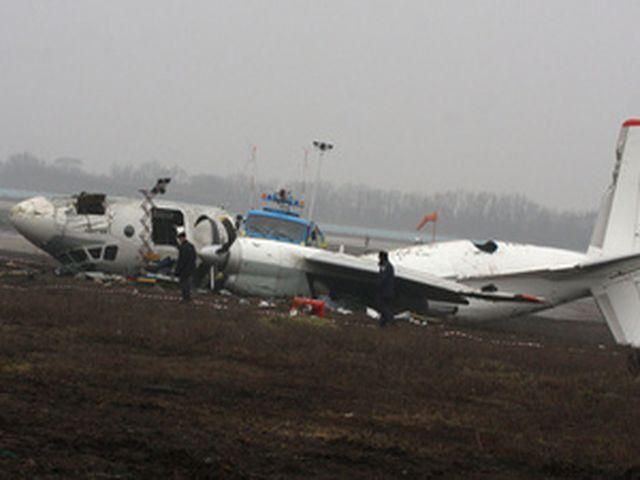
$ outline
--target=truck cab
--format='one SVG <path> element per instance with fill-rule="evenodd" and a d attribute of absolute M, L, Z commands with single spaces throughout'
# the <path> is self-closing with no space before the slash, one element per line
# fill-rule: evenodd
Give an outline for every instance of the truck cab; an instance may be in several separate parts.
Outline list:
<path fill-rule="evenodd" d="M 326 244 L 325 238 L 318 226 L 312 221 L 301 217 L 293 208 L 304 208 L 304 202 L 293 198 L 290 193 L 283 190 L 273 194 L 262 194 L 263 201 L 276 203 L 277 207 L 265 207 L 249 210 L 243 222 L 243 234 L 248 237 L 268 239 L 281 242 L 285 242 L 320 248 L 324 248 Z"/>

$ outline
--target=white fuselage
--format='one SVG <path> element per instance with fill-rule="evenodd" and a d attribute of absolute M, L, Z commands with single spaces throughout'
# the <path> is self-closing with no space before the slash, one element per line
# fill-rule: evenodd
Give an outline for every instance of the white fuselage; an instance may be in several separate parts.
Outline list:
<path fill-rule="evenodd" d="M 59 197 L 55 198 L 35 197 L 19 203 L 13 207 L 10 214 L 13 225 L 26 239 L 64 264 L 79 268 L 126 274 L 138 270 L 143 264 L 142 240 L 143 228 L 142 221 L 144 214 L 140 200 L 117 197 L 107 197 L 104 203 L 104 212 L 99 214 L 91 213 L 78 213 L 76 199 L 72 197 Z M 159 258 L 177 256 L 175 228 L 170 217 L 179 218 L 188 236 L 197 247 L 223 242 L 226 237 L 223 227 L 214 226 L 208 221 L 195 226 L 197 219 L 204 215 L 219 223 L 220 218 L 226 216 L 223 210 L 213 207 L 158 200 L 154 203 L 159 215 L 148 217 L 150 247 Z M 214 228 L 218 230 L 218 235 L 214 234 Z"/>
<path fill-rule="evenodd" d="M 497 249 L 492 253 L 483 252 L 470 241 L 461 240 L 398 249 L 390 252 L 390 260 L 392 264 L 408 269 L 428 273 L 464 284 L 477 289 L 493 288 L 500 292 L 529 294 L 543 299 L 544 303 L 510 302 L 498 302 L 479 299 L 469 299 L 469 305 L 458 306 L 455 310 L 455 317 L 474 319 L 492 319 L 515 316 L 542 310 L 589 295 L 588 282 L 583 279 L 551 280 L 545 278 L 544 271 L 574 266 L 585 259 L 585 254 L 561 249 L 500 242 L 495 242 Z M 229 262 L 225 269 L 227 288 L 237 293 L 264 296 L 281 296 L 308 295 L 313 291 L 306 273 L 304 260 L 314 248 L 264 239 L 238 238 L 231 248 Z M 375 261 L 373 254 L 370 260 Z"/>
<path fill-rule="evenodd" d="M 399 267 L 455 281 L 477 289 L 490 288 L 500 292 L 529 294 L 543 299 L 544 303 L 497 302 L 479 299 L 469 299 L 469 304 L 453 308 L 457 317 L 478 319 L 508 317 L 545 309 L 588 295 L 590 286 L 585 280 L 572 277 L 562 280 L 545 278 L 544 271 L 575 266 L 586 258 L 584 254 L 553 248 L 495 242 L 493 252 L 482 250 L 470 241 L 462 240 L 407 247 L 390 252 L 391 263 Z M 136 271 L 144 263 L 141 254 L 141 219 L 143 215 L 139 200 L 108 198 L 103 214 L 78 214 L 73 197 L 48 199 L 36 197 L 16 205 L 12 210 L 11 218 L 16 228 L 30 241 L 62 262 L 109 272 L 126 273 Z M 231 245 L 224 267 L 225 287 L 237 293 L 270 297 L 286 297 L 316 293 L 305 265 L 305 258 L 319 250 L 313 247 L 265 239 L 240 237 Z M 225 213 L 217 208 L 163 201 L 156 201 L 161 214 L 151 222 L 153 251 L 160 257 L 176 257 L 175 226 L 167 229 L 172 220 L 164 216 L 178 215 L 189 237 L 205 262 L 209 261 L 205 252 L 208 246 L 214 251 L 229 238 L 222 226 L 216 226 Z M 214 222 L 197 222 L 203 215 Z"/>
<path fill-rule="evenodd" d="M 542 310 L 589 295 L 588 283 L 571 278 L 564 281 L 546 279 L 543 271 L 569 267 L 578 264 L 586 258 L 585 254 L 568 250 L 531 245 L 502 242 L 493 242 L 497 248 L 491 253 L 481 250 L 473 242 L 466 240 L 459 240 L 401 248 L 388 253 L 392 264 L 420 271 L 425 271 L 435 275 L 462 283 L 478 289 L 487 288 L 494 288 L 501 292 L 520 293 L 536 296 L 544 300 L 542 304 L 529 303 L 497 302 L 475 299 L 470 299 L 469 305 L 459 306 L 455 317 L 475 319 L 510 317 Z"/>

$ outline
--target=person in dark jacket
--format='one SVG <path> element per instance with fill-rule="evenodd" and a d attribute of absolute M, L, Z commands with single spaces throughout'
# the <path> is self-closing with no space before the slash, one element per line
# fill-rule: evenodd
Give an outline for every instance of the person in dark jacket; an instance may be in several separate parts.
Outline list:
<path fill-rule="evenodd" d="M 193 244 L 188 241 L 184 232 L 180 232 L 178 235 L 178 258 L 175 270 L 175 274 L 179 279 L 179 283 L 182 295 L 182 302 L 185 303 L 191 301 L 191 295 L 192 275 L 196 268 L 196 252 Z"/>
<path fill-rule="evenodd" d="M 383 327 L 393 322 L 393 300 L 395 295 L 394 282 L 395 273 L 393 265 L 389 261 L 387 251 L 379 251 L 379 258 L 378 291 L 377 290 L 380 318 L 380 326 Z"/>

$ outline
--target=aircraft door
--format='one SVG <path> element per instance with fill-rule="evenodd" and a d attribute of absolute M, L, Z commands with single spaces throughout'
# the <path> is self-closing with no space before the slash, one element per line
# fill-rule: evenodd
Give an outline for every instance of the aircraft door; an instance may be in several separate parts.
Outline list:
<path fill-rule="evenodd" d="M 163 208 L 152 208 L 152 220 L 151 224 L 152 228 L 151 237 L 154 252 L 162 258 L 166 256 L 176 256 L 177 252 L 177 231 L 178 227 L 184 227 L 184 215 L 182 211 L 177 209 Z"/>
<path fill-rule="evenodd" d="M 184 227 L 184 216 L 181 210 L 162 208 L 152 208 L 152 240 L 155 246 L 177 246 L 177 227 Z"/>

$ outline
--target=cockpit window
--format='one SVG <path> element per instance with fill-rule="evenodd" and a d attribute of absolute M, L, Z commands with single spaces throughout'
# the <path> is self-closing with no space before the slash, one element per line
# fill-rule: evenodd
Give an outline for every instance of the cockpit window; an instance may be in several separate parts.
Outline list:
<path fill-rule="evenodd" d="M 87 260 L 87 256 L 86 252 L 82 249 L 76 249 L 78 250 L 73 250 L 69 252 L 69 254 L 73 261 L 77 263 L 81 263 Z"/>
<path fill-rule="evenodd" d="M 93 259 L 100 259 L 102 251 L 102 248 L 100 247 L 96 247 L 94 248 L 87 249 L 89 253 Z"/>
<path fill-rule="evenodd" d="M 183 212 L 176 210 L 157 208 L 153 208 L 152 211 L 152 239 L 155 245 L 177 245 L 177 231 L 175 227 L 184 225 L 184 221 Z"/>
<path fill-rule="evenodd" d="M 250 237 L 252 234 L 263 237 L 294 242 L 303 242 L 305 238 L 307 226 L 306 225 L 282 219 L 256 215 L 250 215 L 247 219 L 245 225 L 245 230 Z"/>
<path fill-rule="evenodd" d="M 111 261 L 115 260 L 118 252 L 118 247 L 115 245 L 110 245 L 105 247 L 104 252 L 104 260 L 108 260 Z"/>
<path fill-rule="evenodd" d="M 106 194 L 81 192 L 76 199 L 76 210 L 78 214 L 105 215 L 105 206 Z"/>

